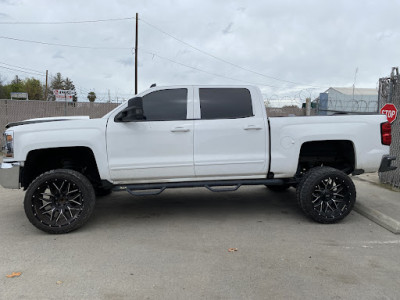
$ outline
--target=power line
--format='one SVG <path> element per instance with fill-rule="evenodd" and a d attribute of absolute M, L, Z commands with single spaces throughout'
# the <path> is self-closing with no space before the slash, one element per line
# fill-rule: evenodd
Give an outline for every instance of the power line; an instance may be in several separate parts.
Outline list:
<path fill-rule="evenodd" d="M 242 66 L 236 64 L 216 56 L 196 47 L 180 39 L 161 29 L 145 20 L 141 18 L 139 20 L 158 31 L 166 35 L 187 46 L 203 54 L 230 65 L 248 72 L 271 79 L 296 85 L 301 85 L 313 87 L 318 88 L 322 88 L 320 87 L 306 84 L 287 80 L 281 79 L 277 77 L 272 76 L 263 74 L 261 73 Z"/>
<path fill-rule="evenodd" d="M 141 49 L 142 51 L 148 54 L 173 63 L 192 69 L 198 71 L 211 75 L 231 80 L 244 83 L 248 83 L 248 84 L 261 86 L 266 87 L 281 88 L 278 86 L 269 85 L 262 83 L 257 83 L 244 80 L 238 79 L 223 75 L 214 73 L 192 66 L 182 63 L 176 61 L 166 57 L 161 56 L 146 49 L 142 48 Z"/>
<path fill-rule="evenodd" d="M 13 65 L 6 63 L 0 61 L 0 64 L 7 65 L 5 66 L 13 67 L 21 69 L 35 72 L 39 73 L 39 75 L 44 75 L 44 73 L 40 71 L 24 67 L 20 67 L 20 66 Z"/>
<path fill-rule="evenodd" d="M 242 82 L 254 85 L 262 86 L 267 87 L 280 88 L 280 86 L 269 85 L 267 84 L 261 83 L 257 83 L 249 81 L 238 79 L 223 75 L 211 72 L 192 66 L 179 62 L 176 61 L 166 57 L 162 56 L 143 48 L 141 48 L 142 51 L 148 54 L 173 63 L 192 69 L 198 71 L 211 75 L 227 79 L 233 80 L 238 82 Z"/>
<path fill-rule="evenodd" d="M 211 72 L 192 66 L 185 64 L 157 54 L 142 48 L 141 49 L 146 53 L 164 60 L 195 70 L 204 73 L 214 76 L 231 80 L 239 82 L 243 82 L 255 85 L 264 86 L 269 87 L 278 88 L 280 87 L 272 85 L 266 84 L 256 83 L 244 80 L 238 79 L 223 75 Z M 127 49 L 134 50 L 131 48 L 114 48 L 110 47 L 104 48 L 96 47 L 80 46 L 76 45 L 60 44 L 51 43 L 36 41 L 26 40 L 8 37 L 0 36 L 0 38 L 5 39 L 13 40 L 21 42 L 35 43 L 39 44 L 55 46 L 59 46 L 76 48 L 95 49 Z M 16 71 L 19 71 L 30 74 L 44 76 L 46 75 L 41 74 L 35 74 L 30 72 L 2 67 L 3 68 Z M 21 69 L 23 67 L 14 66 Z M 29 69 L 35 71 L 33 72 L 40 72 L 35 70 Z"/>
<path fill-rule="evenodd" d="M 141 48 L 141 50 L 148 54 L 168 61 L 185 67 L 211 75 L 223 78 L 228 79 L 239 82 L 243 82 L 248 83 L 254 85 L 265 86 L 269 87 L 280 88 L 277 86 L 270 85 L 264 84 L 256 83 L 244 80 L 234 78 L 219 74 L 214 73 L 188 65 L 176 61 L 166 57 L 161 56 L 157 54 Z"/>
<path fill-rule="evenodd" d="M 41 74 L 39 74 L 31 72 L 20 70 L 12 68 L 1 66 L 0 67 L 1 68 L 13 71 L 26 73 L 28 74 L 40 76 L 44 76 L 45 78 L 45 75 Z"/>
<path fill-rule="evenodd" d="M 283 79 L 273 76 L 264 74 L 239 65 L 224 59 L 216 56 L 190 44 L 178 38 L 156 26 L 141 18 L 139 20 L 156 30 L 164 34 L 189 47 L 203 54 L 222 62 L 251 73 L 267 78 L 295 85 L 299 85 L 308 86 L 316 88 L 321 88 L 320 86 L 316 86 L 297 82 Z M 44 25 L 77 24 L 88 23 L 109 22 L 129 20 L 134 20 L 137 18 L 133 16 L 131 17 L 117 18 L 101 19 L 91 20 L 69 21 L 44 22 L 26 21 L 4 22 L 0 22 L 0 24 L 25 25 Z M 0 38 L 23 42 L 42 44 L 47 45 L 69 47 L 73 48 L 92 49 L 114 49 L 125 50 L 131 48 L 113 47 L 101 47 L 83 46 L 63 44 L 52 43 L 35 41 L 0 36 Z"/>
<path fill-rule="evenodd" d="M 157 54 L 141 48 L 142 49 L 149 54 L 171 62 L 189 68 L 211 75 L 240 82 L 244 82 L 257 85 L 264 86 L 279 88 L 278 86 L 269 85 L 265 84 L 259 84 L 243 80 L 241 80 L 222 75 L 203 70 L 196 67 L 190 66 L 173 60 L 166 57 L 161 56 Z M 94 49 L 104 49 L 102 48 L 73 45 L 63 44 L 50 43 L 38 41 L 27 40 L 14 38 L 10 37 L 0 36 L 0 39 L 7 39 L 22 42 L 41 44 L 45 45 L 58 46 L 77 48 Z M 110 47 L 105 49 L 124 49 L 124 50 L 128 49 L 132 50 L 132 48 L 113 48 Z M 40 76 L 44 76 L 46 75 L 42 75 Z"/>
<path fill-rule="evenodd" d="M 123 18 L 117 18 L 103 19 L 91 20 L 71 21 L 66 21 L 48 22 L 24 21 L 20 21 L 0 22 L 0 24 L 1 24 L 7 25 L 5 24 L 14 25 L 50 25 L 71 24 L 77 24 L 88 23 L 107 22 L 122 21 L 126 20 L 130 20 L 137 19 L 134 17 L 127 17 Z"/>
<path fill-rule="evenodd" d="M 120 47 L 98 47 L 86 46 L 72 45 L 66 44 L 52 43 L 37 41 L 28 40 L 15 38 L 12 37 L 0 36 L 0 39 L 4 39 L 16 41 L 21 42 L 32 43 L 46 45 L 55 46 L 59 46 L 72 48 L 91 49 L 102 49 L 111 50 L 109 49 L 116 50 L 128 50 L 132 49 L 127 47 L 126 48 Z"/>
<path fill-rule="evenodd" d="M 4 68 L 9 70 L 14 71 L 26 73 L 34 75 L 45 76 L 45 73 L 41 73 L 41 72 L 34 69 L 27 68 L 9 64 L 0 61 L 0 64 L 6 65 L 12 67 L 33 71 L 34 73 L 22 70 L 17 70 L 17 69 L 0 66 L 0 68 Z M 81 87 L 77 87 L 81 90 L 80 94 L 85 94 L 89 93 L 90 90 Z M 127 95 L 131 96 L 133 94 L 131 93 L 118 93 L 122 95 Z M 109 94 L 106 92 L 96 92 L 96 96 L 98 94 Z M 36 73 L 38 73 L 40 74 L 36 74 Z M 50 77 L 52 77 L 51 75 Z M 104 96 L 103 97 L 104 99 Z"/>

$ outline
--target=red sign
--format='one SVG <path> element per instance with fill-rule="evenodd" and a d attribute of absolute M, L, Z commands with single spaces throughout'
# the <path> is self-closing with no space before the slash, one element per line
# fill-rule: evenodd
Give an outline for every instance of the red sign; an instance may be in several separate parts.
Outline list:
<path fill-rule="evenodd" d="M 74 94 L 75 96 L 75 91 L 73 90 L 60 90 L 57 89 L 53 90 L 53 92 L 54 96 L 55 94 L 56 101 L 72 101 L 73 99 Z"/>
<path fill-rule="evenodd" d="M 388 103 L 383 106 L 380 111 L 381 114 L 386 114 L 388 120 L 391 124 L 396 119 L 397 115 L 397 109 L 394 104 L 390 103 Z"/>

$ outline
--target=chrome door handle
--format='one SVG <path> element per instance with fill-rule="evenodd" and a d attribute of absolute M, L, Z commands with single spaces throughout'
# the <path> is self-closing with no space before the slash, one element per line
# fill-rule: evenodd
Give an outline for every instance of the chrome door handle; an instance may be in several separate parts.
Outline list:
<path fill-rule="evenodd" d="M 171 129 L 171 132 L 189 132 L 190 130 L 189 128 L 181 127 L 175 127 Z"/>
<path fill-rule="evenodd" d="M 246 130 L 260 130 L 264 128 L 254 125 L 248 125 L 248 126 L 243 129 Z"/>

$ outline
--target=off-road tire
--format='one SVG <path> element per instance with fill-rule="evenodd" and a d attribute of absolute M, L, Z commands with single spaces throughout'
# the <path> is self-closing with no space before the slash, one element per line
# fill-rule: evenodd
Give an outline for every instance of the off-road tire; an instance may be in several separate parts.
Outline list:
<path fill-rule="evenodd" d="M 297 194 L 298 200 L 303 211 L 310 218 L 320 223 L 334 223 L 346 217 L 352 210 L 356 201 L 356 190 L 353 182 L 348 175 L 341 171 L 330 167 L 318 167 L 312 169 L 307 173 L 304 176 L 298 186 Z"/>
<path fill-rule="evenodd" d="M 55 169 L 42 174 L 35 179 L 29 186 L 26 192 L 24 203 L 24 207 L 26 215 L 31 223 L 39 229 L 48 233 L 57 234 L 67 233 L 77 229 L 84 225 L 90 217 L 94 209 L 96 197 L 93 187 L 89 180 L 79 172 L 67 169 Z"/>
<path fill-rule="evenodd" d="M 310 169 L 310 170 L 309 170 L 303 174 L 303 175 L 300 179 L 297 185 L 296 190 L 296 199 L 298 206 L 302 209 L 301 205 L 300 196 L 301 190 L 304 185 L 305 180 L 306 180 L 311 173 L 312 172 L 310 171 L 314 169 Z M 317 168 L 319 168 L 318 166 Z"/>

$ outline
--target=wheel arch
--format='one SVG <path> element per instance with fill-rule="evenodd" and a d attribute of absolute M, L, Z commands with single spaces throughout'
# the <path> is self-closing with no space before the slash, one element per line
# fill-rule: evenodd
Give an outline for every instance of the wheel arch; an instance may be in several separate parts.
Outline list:
<path fill-rule="evenodd" d="M 315 167 L 320 166 L 328 166 L 342 171 L 347 174 L 352 173 L 356 168 L 356 149 L 352 140 L 319 140 L 317 141 L 309 141 L 305 142 L 301 145 L 299 153 L 297 175 L 302 174 Z"/>
<path fill-rule="evenodd" d="M 21 186 L 26 190 L 32 181 L 41 174 L 54 169 L 69 169 L 77 171 L 81 173 L 88 178 L 91 183 L 95 186 L 101 184 L 100 175 L 97 162 L 93 151 L 89 147 L 81 146 L 76 146 L 72 147 L 65 147 L 51 148 L 31 150 L 28 154 L 21 173 Z"/>

